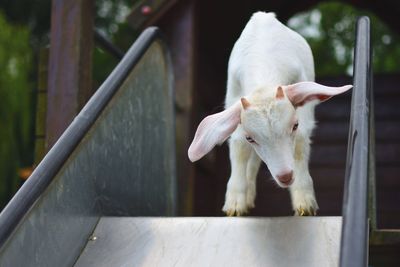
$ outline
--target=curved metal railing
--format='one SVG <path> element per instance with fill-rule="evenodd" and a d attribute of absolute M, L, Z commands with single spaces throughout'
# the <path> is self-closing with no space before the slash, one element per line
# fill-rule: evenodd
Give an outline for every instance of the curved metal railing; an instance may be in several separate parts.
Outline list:
<path fill-rule="evenodd" d="M 141 34 L 117 66 L 102 85 L 88 102 L 82 110 L 37 167 L 29 178 L 12 199 L 0 214 L 0 251 L 5 243 L 24 219 L 49 186 L 80 144 L 91 128 L 102 114 L 111 101 L 116 94 L 120 92 L 120 87 L 126 87 L 125 82 L 130 76 L 132 72 L 152 45 L 159 39 L 160 35 L 159 29 L 155 27 L 150 27 Z M 170 62 L 167 62 L 168 71 L 171 77 L 167 77 L 165 82 L 170 83 L 167 88 L 172 88 L 172 73 L 169 68 Z M 173 104 L 172 91 L 167 93 L 171 98 L 168 100 L 160 94 L 164 101 L 169 101 Z M 161 45 L 163 49 L 168 61 L 170 60 L 165 46 Z M 163 166 L 170 164 L 170 162 L 166 162 Z M 158 77 L 149 77 L 154 80 Z M 156 64 L 153 59 L 152 64 Z"/>
<path fill-rule="evenodd" d="M 368 262 L 368 237 L 369 233 L 368 220 L 368 186 L 370 169 L 372 157 L 370 155 L 370 117 L 374 114 L 371 108 L 372 94 L 371 50 L 370 48 L 370 22 L 368 17 L 362 17 L 358 19 L 357 24 L 354 66 L 354 77 L 351 108 L 350 127 L 349 132 L 347 156 L 343 205 L 343 219 L 340 256 L 340 266 L 345 267 L 367 266 Z"/>

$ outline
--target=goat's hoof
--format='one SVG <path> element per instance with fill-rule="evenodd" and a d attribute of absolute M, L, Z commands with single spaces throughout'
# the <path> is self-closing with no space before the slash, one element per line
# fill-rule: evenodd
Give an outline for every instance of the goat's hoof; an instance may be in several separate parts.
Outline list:
<path fill-rule="evenodd" d="M 235 215 L 235 210 L 228 210 L 230 211 L 226 211 L 226 215 L 230 217 L 236 216 Z"/>
<path fill-rule="evenodd" d="M 245 215 L 248 211 L 247 209 L 243 210 L 231 209 L 226 210 L 224 206 L 223 211 L 224 212 L 225 212 L 227 216 L 231 217 L 236 216 L 240 216 Z"/>
<path fill-rule="evenodd" d="M 300 216 L 315 216 L 317 212 L 318 208 L 318 205 L 315 198 L 314 193 L 310 190 L 292 190 L 292 200 L 293 210 L 295 211 L 295 215 Z"/>
<path fill-rule="evenodd" d="M 312 209 L 314 208 L 309 208 L 307 209 L 302 207 L 298 207 L 300 208 L 296 209 L 295 214 L 297 216 L 315 216 L 317 215 L 316 210 Z"/>
<path fill-rule="evenodd" d="M 231 217 L 235 216 L 239 217 L 246 214 L 248 212 L 246 211 L 241 211 L 243 212 L 235 210 L 231 210 L 229 211 L 223 211 L 225 212 L 227 216 Z"/>
<path fill-rule="evenodd" d="M 239 191 L 234 190 L 230 189 L 232 190 L 228 190 L 226 194 L 225 203 L 222 210 L 228 215 L 226 216 L 240 216 L 246 214 L 248 211 L 249 207 L 246 200 L 246 194 Z"/>

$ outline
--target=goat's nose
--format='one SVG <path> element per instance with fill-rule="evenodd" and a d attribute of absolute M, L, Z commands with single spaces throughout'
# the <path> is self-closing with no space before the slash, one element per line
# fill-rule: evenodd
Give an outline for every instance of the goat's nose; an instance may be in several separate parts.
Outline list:
<path fill-rule="evenodd" d="M 292 184 L 293 180 L 292 177 L 293 179 L 293 171 L 291 171 L 289 172 L 278 175 L 277 174 L 277 178 L 279 181 L 280 182 L 286 186 L 290 186 L 288 185 Z"/>

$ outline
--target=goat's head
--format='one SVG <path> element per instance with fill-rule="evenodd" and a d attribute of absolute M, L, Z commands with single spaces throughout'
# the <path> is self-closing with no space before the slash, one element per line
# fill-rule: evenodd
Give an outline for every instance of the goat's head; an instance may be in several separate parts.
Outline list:
<path fill-rule="evenodd" d="M 253 148 L 259 156 L 267 165 L 272 175 L 279 185 L 283 187 L 289 186 L 293 181 L 293 165 L 294 161 L 293 157 L 295 144 L 294 139 L 298 129 L 299 124 L 295 108 L 289 100 L 284 94 L 282 87 L 278 87 L 278 89 L 270 95 L 263 94 L 256 91 L 251 95 L 245 98 L 241 98 L 242 109 L 240 115 L 240 123 L 241 129 L 240 134 L 240 138 L 247 141 Z"/>
<path fill-rule="evenodd" d="M 296 112 L 297 107 L 301 106 L 309 102 L 313 101 L 317 103 L 324 101 L 335 95 L 345 92 L 353 86 L 349 85 L 338 87 L 326 87 L 313 82 L 303 82 L 292 85 L 280 86 L 273 91 L 270 95 L 266 95 L 264 90 L 256 90 L 252 95 L 244 97 L 239 101 L 222 112 L 208 116 L 199 125 L 192 143 L 188 152 L 189 160 L 196 161 L 205 155 L 217 144 L 224 142 L 235 130 L 240 123 L 241 129 L 238 133 L 239 137 L 245 141 L 249 142 L 259 156 L 267 165 L 273 177 L 281 187 L 288 187 L 293 181 L 293 176 L 295 144 L 296 133 L 303 127 L 299 122 Z"/>

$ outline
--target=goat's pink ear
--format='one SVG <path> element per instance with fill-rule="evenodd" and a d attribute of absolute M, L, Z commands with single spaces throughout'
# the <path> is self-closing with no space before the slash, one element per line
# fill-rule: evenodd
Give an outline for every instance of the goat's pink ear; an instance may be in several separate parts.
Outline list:
<path fill-rule="evenodd" d="M 193 140 L 188 150 L 188 155 L 189 159 L 193 162 L 199 160 L 206 154 L 213 149 L 216 144 L 222 144 L 233 132 L 237 127 L 240 121 L 241 106 L 241 102 L 239 100 L 237 103 L 222 112 L 211 115 L 202 120 L 198 127 Z"/>
<path fill-rule="evenodd" d="M 312 100 L 318 100 L 321 102 L 325 101 L 334 96 L 345 92 L 353 87 L 352 85 L 347 85 L 339 87 L 332 87 L 321 85 L 317 83 L 313 82 L 301 82 L 295 84 L 284 86 L 285 92 L 288 98 L 292 103 L 296 107 L 301 106 Z"/>

